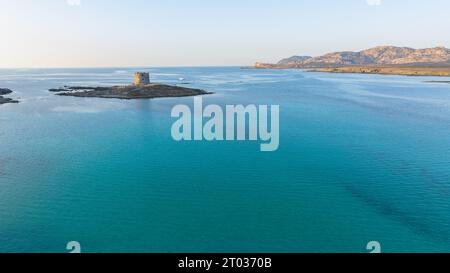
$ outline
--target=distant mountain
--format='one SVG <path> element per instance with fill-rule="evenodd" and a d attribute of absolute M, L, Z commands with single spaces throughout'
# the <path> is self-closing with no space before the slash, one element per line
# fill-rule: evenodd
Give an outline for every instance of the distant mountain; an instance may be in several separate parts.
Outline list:
<path fill-rule="evenodd" d="M 294 57 L 287 58 L 280 61 L 276 64 L 281 66 L 284 65 L 295 65 L 299 63 L 302 63 L 312 58 L 311 56 L 292 56 Z"/>
<path fill-rule="evenodd" d="M 331 67 L 354 66 L 372 66 L 395 65 L 405 65 L 409 66 L 426 65 L 450 65 L 450 49 L 443 47 L 439 47 L 423 49 L 416 49 L 405 47 L 383 46 L 373 48 L 357 52 L 348 51 L 331 53 L 316 57 L 300 56 L 295 56 L 282 60 L 276 64 L 270 64 L 256 63 L 255 68 L 312 68 Z"/>

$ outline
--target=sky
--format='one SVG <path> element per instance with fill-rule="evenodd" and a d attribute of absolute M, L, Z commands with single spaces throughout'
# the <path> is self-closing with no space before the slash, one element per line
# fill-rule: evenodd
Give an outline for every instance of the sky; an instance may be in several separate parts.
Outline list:
<path fill-rule="evenodd" d="M 282 58 L 294 55 L 308 55 L 315 56 L 334 51 L 350 50 L 355 51 L 379 45 L 391 45 L 421 48 L 440 46 L 450 47 L 450 1 L 445 0 L 240 0 L 0 0 L 0 68 L 71 67 L 171 66 L 195 66 L 250 65 L 257 61 L 275 62 Z"/>

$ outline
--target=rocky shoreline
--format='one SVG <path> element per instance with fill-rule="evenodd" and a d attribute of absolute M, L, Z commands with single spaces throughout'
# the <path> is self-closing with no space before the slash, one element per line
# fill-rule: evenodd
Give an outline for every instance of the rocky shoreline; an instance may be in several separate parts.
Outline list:
<path fill-rule="evenodd" d="M 431 66 L 417 67 L 410 67 L 406 66 L 402 67 L 398 66 L 385 66 L 381 67 L 375 66 L 351 66 L 347 67 L 322 68 L 311 70 L 308 72 L 315 72 L 338 73 L 344 73 L 367 74 L 375 74 L 390 75 L 413 76 L 435 76 L 446 77 L 450 76 L 450 66 L 442 67 Z"/>
<path fill-rule="evenodd" d="M 10 98 L 4 98 L 3 95 L 11 94 L 13 91 L 9 89 L 5 88 L 0 88 L 0 106 L 1 104 L 12 103 L 18 103 L 18 101 Z"/>
<path fill-rule="evenodd" d="M 50 92 L 53 92 L 57 95 L 62 96 L 83 97 L 104 98 L 125 99 L 129 100 L 134 99 L 148 99 L 159 98 L 182 97 L 205 95 L 212 93 L 199 89 L 187 88 L 156 83 L 141 86 L 131 85 L 123 86 L 101 87 L 71 86 L 65 86 L 61 88 L 53 89 L 49 89 Z"/>
<path fill-rule="evenodd" d="M 450 84 L 450 81 L 425 81 L 428 83 L 435 83 L 446 84 Z"/>

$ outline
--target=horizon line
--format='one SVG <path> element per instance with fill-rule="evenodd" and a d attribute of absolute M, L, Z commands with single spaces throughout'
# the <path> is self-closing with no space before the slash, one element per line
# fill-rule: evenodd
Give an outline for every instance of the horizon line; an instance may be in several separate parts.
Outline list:
<path fill-rule="evenodd" d="M 37 67 L 0 67 L 0 70 L 16 69 L 19 70 L 24 69 L 22 70 L 45 69 L 91 69 L 112 68 L 126 68 L 130 69 L 135 68 L 137 69 L 142 68 L 191 68 L 214 67 L 249 67 L 252 65 L 156 65 L 150 66 L 142 65 L 139 65 L 135 66 L 59 66 Z"/>

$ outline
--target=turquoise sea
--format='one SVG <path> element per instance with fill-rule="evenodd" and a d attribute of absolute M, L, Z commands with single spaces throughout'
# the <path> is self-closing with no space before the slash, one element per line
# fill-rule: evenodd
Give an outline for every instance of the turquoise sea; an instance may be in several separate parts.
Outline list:
<path fill-rule="evenodd" d="M 383 252 L 450 252 L 450 84 L 425 83 L 439 78 L 314 73 L 297 70 L 242 70 L 237 67 L 211 67 L 207 68 L 147 68 L 0 70 L 0 86 L 15 90 L 12 98 L 20 98 L 21 104 L 0 105 L 0 252 L 66 252 L 66 242 L 80 241 L 83 252 L 365 252 L 368 241 L 380 241 Z M 46 90 L 66 85 L 109 85 L 130 83 L 134 71 L 149 71 L 153 80 L 176 85 L 182 77 L 193 87 L 203 88 L 216 94 L 204 97 L 204 104 L 280 104 L 280 149 L 272 153 L 262 153 L 258 142 L 175 142 L 171 137 L 171 108 L 177 104 L 193 104 L 193 98 L 180 98 L 130 101 L 89 98 L 57 97 Z"/>

